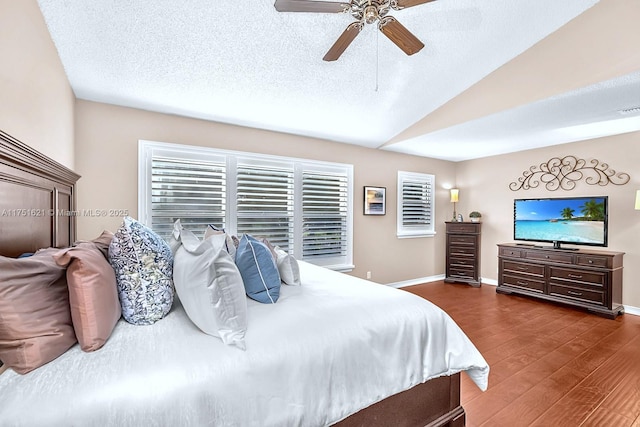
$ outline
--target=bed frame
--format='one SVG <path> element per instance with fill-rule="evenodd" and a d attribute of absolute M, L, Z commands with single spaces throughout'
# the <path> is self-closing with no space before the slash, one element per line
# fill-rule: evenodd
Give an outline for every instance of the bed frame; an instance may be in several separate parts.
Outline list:
<path fill-rule="evenodd" d="M 71 245 L 75 241 L 76 221 L 75 184 L 80 176 L 0 130 L 0 255 L 13 257 L 45 247 L 63 247 Z M 423 427 L 434 427 L 438 426 L 461 427 L 465 425 L 465 414 L 460 402 L 460 373 L 452 376 L 434 379 L 392 396 L 358 412 L 337 423 L 338 427 L 372 426 Z M 0 365 L 0 375 L 5 370 Z"/>

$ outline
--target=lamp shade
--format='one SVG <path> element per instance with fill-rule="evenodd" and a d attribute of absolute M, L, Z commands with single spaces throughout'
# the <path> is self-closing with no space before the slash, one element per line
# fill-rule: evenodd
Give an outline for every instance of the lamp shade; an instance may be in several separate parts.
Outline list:
<path fill-rule="evenodd" d="M 636 193 L 635 206 L 635 210 L 640 210 L 640 190 L 637 190 Z"/>
<path fill-rule="evenodd" d="M 450 202 L 458 202 L 459 189 L 455 188 L 451 188 L 453 189 L 450 189 Z"/>

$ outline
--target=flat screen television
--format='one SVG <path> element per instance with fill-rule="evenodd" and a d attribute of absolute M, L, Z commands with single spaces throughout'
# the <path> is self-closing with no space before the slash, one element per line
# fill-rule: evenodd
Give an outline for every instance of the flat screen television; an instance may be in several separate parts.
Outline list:
<path fill-rule="evenodd" d="M 552 242 L 555 249 L 571 249 L 561 247 L 560 244 L 585 245 L 606 247 L 608 230 L 608 196 L 598 196 L 596 197 L 574 197 L 523 199 L 514 199 L 514 240 L 538 242 Z"/>

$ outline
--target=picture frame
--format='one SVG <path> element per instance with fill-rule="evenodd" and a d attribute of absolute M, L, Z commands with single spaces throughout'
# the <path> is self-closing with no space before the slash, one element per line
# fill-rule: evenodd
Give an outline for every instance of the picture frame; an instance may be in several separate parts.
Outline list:
<path fill-rule="evenodd" d="M 364 186 L 364 215 L 386 215 L 386 187 Z"/>

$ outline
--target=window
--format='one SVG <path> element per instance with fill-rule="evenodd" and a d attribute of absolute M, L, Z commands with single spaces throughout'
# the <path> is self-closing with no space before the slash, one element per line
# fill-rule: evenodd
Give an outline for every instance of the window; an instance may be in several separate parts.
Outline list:
<path fill-rule="evenodd" d="M 397 219 L 397 233 L 398 237 L 414 237 L 433 236 L 435 233 L 433 221 L 434 216 L 434 209 L 433 190 L 435 178 L 434 175 L 398 171 L 398 189 L 397 208 L 398 212 Z"/>
<path fill-rule="evenodd" d="M 139 218 L 165 239 L 169 238 L 175 220 L 179 219 L 185 227 L 202 236 L 208 224 L 224 228 L 230 233 L 238 235 L 246 233 L 265 238 L 300 259 L 338 270 L 352 269 L 352 229 L 353 217 L 352 197 L 353 165 L 323 162 L 145 141 L 140 141 L 139 150 Z"/>

